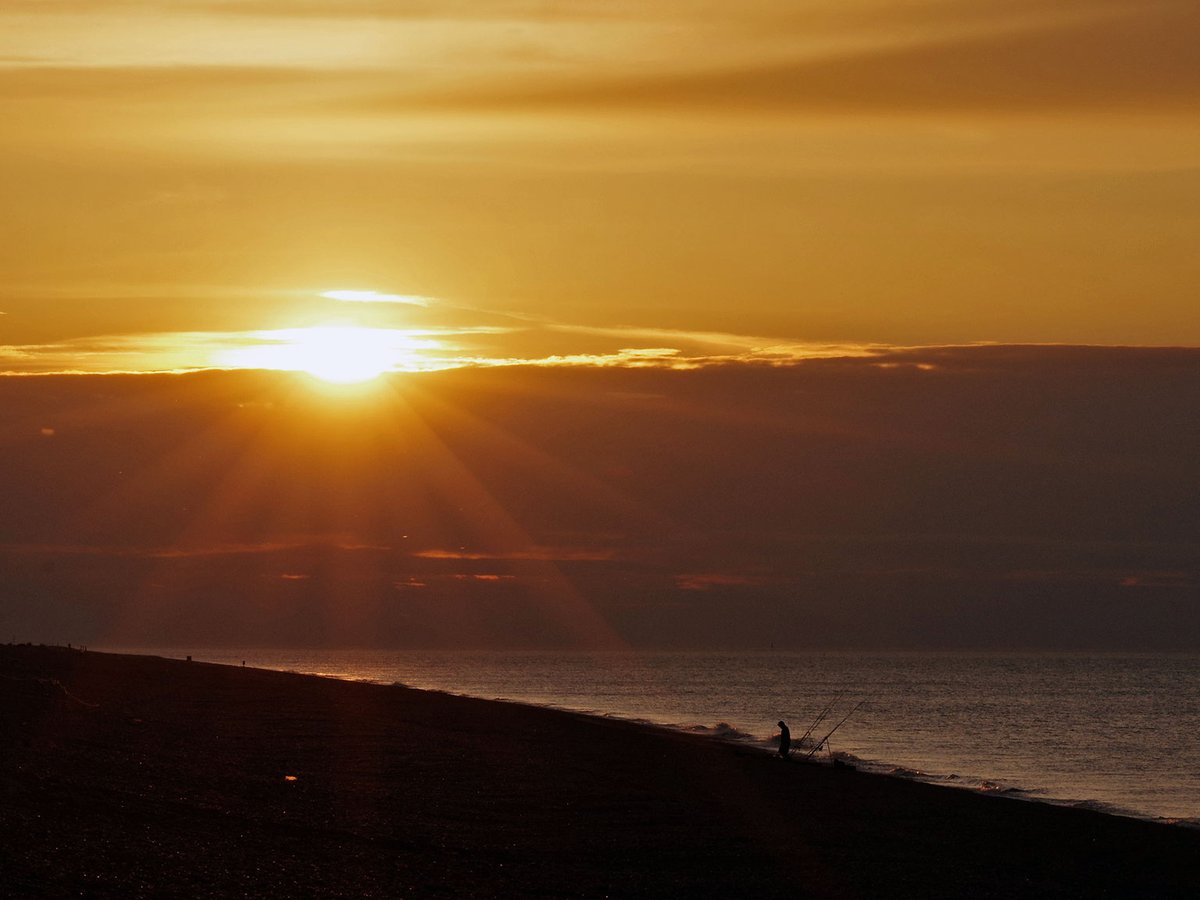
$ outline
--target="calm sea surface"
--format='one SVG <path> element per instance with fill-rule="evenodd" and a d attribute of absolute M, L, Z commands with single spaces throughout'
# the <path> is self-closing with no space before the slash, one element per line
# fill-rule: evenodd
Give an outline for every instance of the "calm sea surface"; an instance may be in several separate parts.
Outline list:
<path fill-rule="evenodd" d="M 884 653 L 451 653 L 368 651 L 196 650 L 137 651 L 221 662 L 407 685 L 486 698 L 498 698 L 639 720 L 772 747 L 778 719 L 785 719 L 798 739 L 831 701 L 837 699 L 829 716 L 813 732 L 821 738 L 861 701 L 865 701 L 830 739 L 833 751 L 869 769 L 972 789 L 1200 825 L 1200 655 L 1100 655 Z"/>

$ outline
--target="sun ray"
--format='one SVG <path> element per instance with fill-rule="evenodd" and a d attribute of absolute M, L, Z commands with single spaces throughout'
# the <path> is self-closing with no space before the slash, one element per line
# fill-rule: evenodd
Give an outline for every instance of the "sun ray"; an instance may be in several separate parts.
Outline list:
<path fill-rule="evenodd" d="M 579 502 L 603 511 L 648 533 L 660 533 L 678 528 L 679 524 L 662 511 L 624 491 L 614 482 L 585 471 L 582 467 L 570 464 L 542 448 L 438 395 L 413 384 L 409 393 L 437 411 L 439 416 L 454 423 L 455 427 L 490 447 L 495 455 L 511 465 L 515 471 L 523 471 L 551 484 L 559 494 L 576 498 Z M 595 402 L 607 403 L 603 397 Z"/>
<path fill-rule="evenodd" d="M 465 539 L 500 548 L 525 548 L 537 543 L 529 532 L 493 493 L 479 475 L 466 466 L 438 431 L 435 423 L 420 414 L 413 416 L 413 427 L 418 428 L 421 442 L 432 451 L 427 475 L 443 502 L 458 512 L 458 523 L 464 530 Z M 623 647 L 624 641 L 553 560 L 519 559 L 507 561 L 509 573 L 517 577 L 537 604 L 544 620 L 560 630 L 563 636 L 582 646 L 597 647 Z M 426 414 L 434 410 L 427 407 Z"/>

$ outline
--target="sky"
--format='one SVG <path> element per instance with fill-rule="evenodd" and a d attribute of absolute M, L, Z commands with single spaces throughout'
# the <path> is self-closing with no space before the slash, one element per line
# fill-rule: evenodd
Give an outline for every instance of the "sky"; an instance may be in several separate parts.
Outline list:
<path fill-rule="evenodd" d="M 1200 224 L 1200 11 L 1188 0 L 817 0 L 548 2 L 544 0 L 9 0 L 0 7 L 0 274 L 0 371 L 149 370 L 226 365 L 228 350 L 275 340 L 257 333 L 332 324 L 435 331 L 445 360 L 533 359 L 673 348 L 685 355 L 733 355 L 782 345 L 801 358 L 826 347 L 1013 342 L 1196 346 L 1200 341 L 1195 305 Z M 345 302 L 321 296 L 334 291 L 425 298 L 425 305 Z M 395 368 L 436 366 L 407 356 Z"/>
<path fill-rule="evenodd" d="M 1196 648 L 1199 632 L 1200 410 L 1200 9 L 1193 0 L 744 0 L 4 0 L 0 23 L 0 639 L 329 646 L 763 646 Z"/>

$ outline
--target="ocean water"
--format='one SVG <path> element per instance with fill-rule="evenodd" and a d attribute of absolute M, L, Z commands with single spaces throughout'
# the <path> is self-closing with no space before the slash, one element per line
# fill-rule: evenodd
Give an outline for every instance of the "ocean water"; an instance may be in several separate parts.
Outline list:
<path fill-rule="evenodd" d="M 638 720 L 774 749 L 778 720 L 785 719 L 797 740 L 832 701 L 832 709 L 812 733 L 819 739 L 850 715 L 814 757 L 828 761 L 830 753 L 871 770 L 960 787 L 1200 827 L 1200 655 L 868 653 L 569 652 L 445 653 L 380 651 L 200 650 L 166 649 L 140 652 L 293 671 L 439 690 L 489 699 L 502 699 Z"/>

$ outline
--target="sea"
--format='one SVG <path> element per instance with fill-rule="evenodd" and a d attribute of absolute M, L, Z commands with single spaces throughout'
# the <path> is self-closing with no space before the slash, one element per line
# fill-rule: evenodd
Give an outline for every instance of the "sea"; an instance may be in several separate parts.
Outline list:
<path fill-rule="evenodd" d="M 781 719 L 788 722 L 794 742 L 809 734 L 794 753 L 828 765 L 835 758 L 869 771 L 976 791 L 1200 828 L 1200 654 L 750 652 L 468 652 L 146 649 L 121 650 L 313 674 L 522 703 L 637 721 L 774 751 Z"/>

